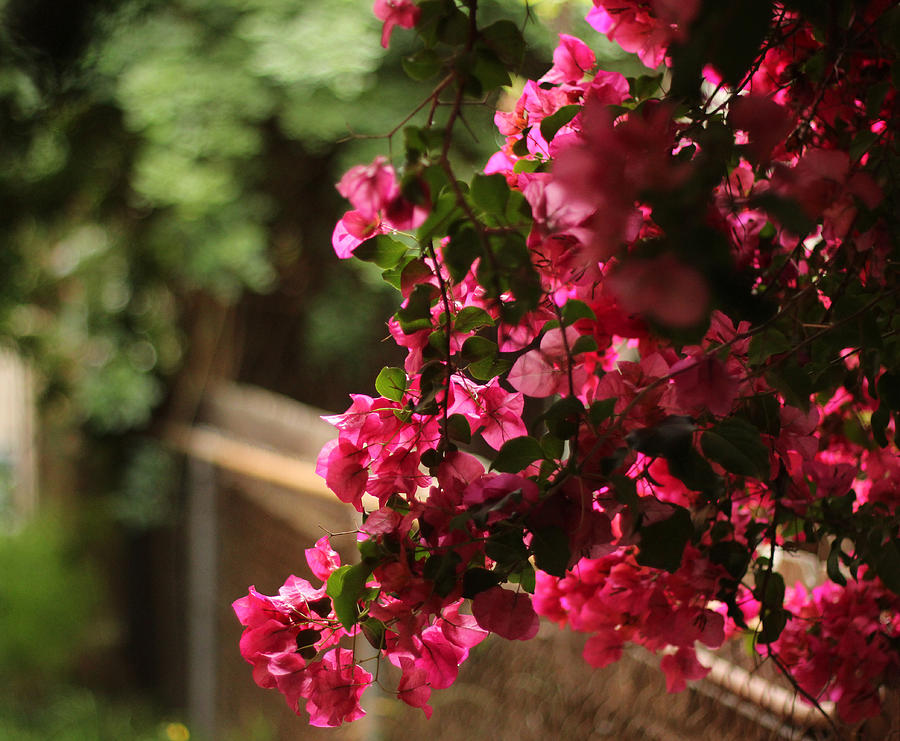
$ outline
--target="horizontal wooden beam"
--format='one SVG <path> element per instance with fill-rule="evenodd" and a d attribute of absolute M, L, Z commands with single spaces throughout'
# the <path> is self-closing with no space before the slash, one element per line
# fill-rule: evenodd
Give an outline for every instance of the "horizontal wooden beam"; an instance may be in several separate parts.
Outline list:
<path fill-rule="evenodd" d="M 336 502 L 336 496 L 326 487 L 324 480 L 315 472 L 315 463 L 291 457 L 283 453 L 255 446 L 246 442 L 229 437 L 214 429 L 176 424 L 168 427 L 163 436 L 165 442 L 181 453 L 224 469 L 281 487 Z"/>

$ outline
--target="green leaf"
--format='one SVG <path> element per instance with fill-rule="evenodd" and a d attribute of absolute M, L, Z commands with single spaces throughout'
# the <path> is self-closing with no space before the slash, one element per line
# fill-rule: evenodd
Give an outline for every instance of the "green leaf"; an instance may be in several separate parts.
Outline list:
<path fill-rule="evenodd" d="M 409 77 L 416 81 L 423 81 L 435 76 L 440 69 L 442 64 L 442 60 L 433 50 L 425 48 L 410 56 L 403 58 L 401 62 L 404 70 Z"/>
<path fill-rule="evenodd" d="M 558 109 L 557 111 L 541 120 L 540 127 L 540 131 L 543 138 L 549 143 L 561 128 L 570 122 L 583 108 L 579 105 L 565 105 Z"/>
<path fill-rule="evenodd" d="M 396 315 L 402 331 L 407 335 L 420 330 L 432 328 L 431 305 L 437 291 L 435 287 L 429 284 L 417 284 L 410 295 L 406 306 L 397 311 Z"/>
<path fill-rule="evenodd" d="M 880 547 L 875 564 L 875 568 L 878 575 L 887 588 L 896 594 L 900 596 L 900 549 L 897 538 L 891 538 Z"/>
<path fill-rule="evenodd" d="M 428 347 L 433 351 L 432 355 L 444 361 L 447 357 L 447 334 L 442 328 L 431 332 L 428 336 Z M 423 348 L 423 358 L 425 351 Z"/>
<path fill-rule="evenodd" d="M 440 554 L 436 553 L 428 557 L 423 567 L 423 576 L 434 583 L 434 592 L 443 598 L 448 595 L 457 587 L 457 576 L 456 569 L 461 560 L 460 556 L 452 550 Z"/>
<path fill-rule="evenodd" d="M 709 553 L 711 561 L 724 567 L 732 578 L 739 581 L 746 572 L 750 562 L 751 555 L 746 546 L 733 540 L 731 541 L 722 541 L 713 545 Z"/>
<path fill-rule="evenodd" d="M 480 238 L 469 225 L 451 234 L 450 239 L 443 250 L 444 261 L 454 281 L 461 281 L 469 271 L 474 261 L 483 254 L 483 246 Z"/>
<path fill-rule="evenodd" d="M 565 576 L 570 557 L 570 553 L 568 536 L 562 528 L 555 526 L 532 530 L 531 550 L 534 555 L 537 568 L 546 573 L 560 577 Z"/>
<path fill-rule="evenodd" d="M 476 567 L 468 570 L 463 574 L 462 591 L 463 598 L 471 599 L 479 593 L 498 585 L 503 581 L 502 575 L 484 568 Z"/>
<path fill-rule="evenodd" d="M 511 85 L 511 79 L 506 67 L 503 63 L 491 49 L 483 45 L 477 45 L 474 51 L 467 60 L 468 74 L 465 78 L 465 91 L 473 97 L 479 98 L 499 87 Z"/>
<path fill-rule="evenodd" d="M 788 403 L 808 412 L 810 404 L 810 397 L 813 392 L 812 382 L 809 369 L 800 366 L 796 358 L 790 358 L 789 360 L 779 363 L 776 369 L 771 369 L 766 372 L 766 378 L 771 385 L 783 394 Z"/>
<path fill-rule="evenodd" d="M 768 610 L 775 610 L 782 607 L 785 593 L 785 584 L 782 575 L 777 572 L 768 570 L 767 560 L 761 569 L 757 569 L 755 577 L 756 582 L 753 592 L 754 597 Z"/>
<path fill-rule="evenodd" d="M 506 571 L 518 570 L 523 562 L 527 561 L 528 552 L 522 538 L 522 530 L 512 529 L 493 534 L 485 541 L 485 554 L 497 563 L 499 569 Z"/>
<path fill-rule="evenodd" d="M 826 569 L 828 576 L 832 581 L 841 586 L 846 586 L 846 579 L 840 570 L 841 556 L 842 552 L 841 547 L 841 539 L 837 538 L 833 541 L 826 563 Z"/>
<path fill-rule="evenodd" d="M 877 394 L 882 403 L 886 405 L 890 409 L 896 411 L 900 410 L 900 374 L 894 373 L 889 371 L 882 374 L 877 381 Z"/>
<path fill-rule="evenodd" d="M 474 331 L 483 327 L 494 325 L 494 320 L 487 311 L 479 307 L 473 306 L 469 306 L 460 310 L 454 319 L 453 323 L 453 327 L 456 332 L 463 333 Z"/>
<path fill-rule="evenodd" d="M 884 100 L 891 88 L 891 81 L 886 79 L 869 87 L 866 94 L 866 107 L 867 115 L 871 118 L 878 118 L 883 104 Z"/>
<path fill-rule="evenodd" d="M 565 452 L 565 444 L 564 440 L 556 436 L 551 433 L 547 433 L 541 437 L 541 445 L 544 451 L 545 456 L 547 459 L 562 459 Z M 547 464 L 552 466 L 552 463 L 548 460 Z"/>
<path fill-rule="evenodd" d="M 469 18 L 452 3 L 445 3 L 446 8 L 445 13 L 439 20 L 437 26 L 437 39 L 451 46 L 457 46 L 465 43 L 468 36 L 469 26 Z"/>
<path fill-rule="evenodd" d="M 401 401 L 407 388 L 407 378 L 404 369 L 393 367 L 383 367 L 376 378 L 375 385 L 376 391 L 383 397 L 395 401 Z"/>
<path fill-rule="evenodd" d="M 696 427 L 692 418 L 684 415 L 670 415 L 655 426 L 632 431 L 626 438 L 628 443 L 633 449 L 650 457 L 673 457 L 687 454 L 691 447 L 692 437 Z"/>
<path fill-rule="evenodd" d="M 371 574 L 372 568 L 364 562 L 358 564 L 341 566 L 330 575 L 326 584 L 326 592 L 332 599 L 335 613 L 345 629 L 349 630 L 357 623 L 359 614 L 357 602 L 362 598 L 366 591 L 366 582 Z"/>
<path fill-rule="evenodd" d="M 498 352 L 498 347 L 496 343 L 484 337 L 476 335 L 466 339 L 461 348 L 460 353 L 461 361 L 465 364 L 471 363 L 487 359 L 491 359 L 495 358 Z"/>
<path fill-rule="evenodd" d="M 589 419 L 593 425 L 598 426 L 605 421 L 613 416 L 617 399 L 611 398 L 593 402 L 590 406 L 589 411 Z"/>
<path fill-rule="evenodd" d="M 770 611 L 763 612 L 761 618 L 762 622 L 762 626 L 756 637 L 757 643 L 764 644 L 769 644 L 775 641 L 780 635 L 784 629 L 790 616 L 789 612 L 781 607 Z"/>
<path fill-rule="evenodd" d="M 777 437 L 780 431 L 780 405 L 774 393 L 761 394 L 745 399 L 740 406 L 740 415 L 745 418 L 755 427 L 763 433 Z"/>
<path fill-rule="evenodd" d="M 727 471 L 739 475 L 767 479 L 769 471 L 769 451 L 761 440 L 758 430 L 749 423 L 739 418 L 729 418 L 722 421 L 701 436 L 701 445 L 703 452 L 708 458 L 722 466 Z"/>
<path fill-rule="evenodd" d="M 513 170 L 516 173 L 520 173 L 524 172 L 528 173 L 535 172 L 544 164 L 539 160 L 533 159 L 518 159 L 514 165 Z M 523 140 L 518 140 L 517 143 Z"/>
<path fill-rule="evenodd" d="M 525 561 L 521 568 L 517 571 L 510 573 L 507 579 L 512 583 L 518 584 L 522 590 L 530 594 L 534 594 L 536 585 L 535 571 L 529 562 Z"/>
<path fill-rule="evenodd" d="M 361 624 L 361 628 L 364 636 L 371 646 L 377 650 L 385 649 L 385 633 L 386 627 L 383 622 L 374 618 L 366 618 Z"/>
<path fill-rule="evenodd" d="M 587 352 L 595 352 L 599 349 L 597 343 L 594 337 L 590 335 L 580 335 L 570 349 L 570 351 L 573 356 Z"/>
<path fill-rule="evenodd" d="M 562 308 L 562 327 L 568 326 L 581 319 L 597 320 L 594 311 L 585 302 L 575 299 L 569 299 Z"/>
<path fill-rule="evenodd" d="M 498 20 L 480 31 L 483 40 L 496 54 L 503 62 L 514 67 L 520 63 L 525 51 L 526 43 L 518 27 L 514 22 L 507 20 Z"/>
<path fill-rule="evenodd" d="M 872 414 L 870 423 L 874 440 L 879 446 L 883 448 L 887 446 L 889 442 L 886 435 L 886 431 L 891 416 L 886 404 L 882 402 L 876 411 Z"/>
<path fill-rule="evenodd" d="M 781 331 L 772 328 L 755 335 L 751 339 L 748 355 L 749 362 L 753 365 L 757 366 L 763 363 L 771 356 L 788 352 L 792 349 L 791 344 Z"/>
<path fill-rule="evenodd" d="M 529 127 L 523 130 L 521 138 L 514 143 L 512 148 L 513 154 L 519 157 L 524 157 L 529 154 L 527 139 L 528 132 L 530 128 Z"/>
<path fill-rule="evenodd" d="M 512 360 L 505 358 L 486 357 L 480 360 L 470 363 L 466 369 L 476 380 L 483 381 L 487 381 L 505 373 L 512 367 Z"/>
<path fill-rule="evenodd" d="M 738 82 L 752 63 L 768 31 L 772 16 L 772 0 L 734 0 L 727 4 L 705 4 L 699 28 L 691 29 L 690 43 L 702 43 L 706 52 L 701 59 L 711 62 L 727 82 L 734 84 Z"/>
<path fill-rule="evenodd" d="M 759 208 L 765 211 L 784 227 L 795 234 L 802 235 L 810 233 L 815 225 L 796 201 L 778 196 L 772 193 L 765 193 L 753 198 L 750 203 L 751 208 Z"/>
<path fill-rule="evenodd" d="M 383 269 L 390 269 L 396 267 L 406 255 L 408 250 L 407 246 L 396 240 L 386 235 L 378 235 L 365 241 L 356 248 L 353 253 L 354 257 L 365 261 L 374 263 Z"/>
<path fill-rule="evenodd" d="M 639 528 L 640 537 L 639 550 L 636 560 L 640 565 L 663 569 L 671 573 L 679 568 L 685 546 L 693 535 L 693 527 L 689 511 L 681 506 L 674 506 L 674 513 L 668 518 Z"/>
<path fill-rule="evenodd" d="M 625 505 L 636 512 L 639 508 L 640 504 L 640 500 L 637 494 L 635 481 L 628 476 L 620 475 L 612 476 L 610 482 L 613 486 L 613 493 L 616 500 Z"/>
<path fill-rule="evenodd" d="M 451 440 L 465 444 L 470 444 L 472 435 L 469 423 L 465 416 L 461 414 L 451 414 L 447 419 L 447 434 Z"/>
<path fill-rule="evenodd" d="M 552 404 L 541 418 L 545 423 L 549 432 L 560 439 L 567 439 L 576 434 L 579 423 L 584 414 L 584 407 L 578 397 L 563 397 Z"/>
<path fill-rule="evenodd" d="M 436 203 L 426 219 L 418 229 L 416 235 L 419 243 L 430 243 L 431 239 L 437 236 L 442 236 L 447 233 L 449 225 L 462 215 L 457 203 L 457 196 L 449 188 L 438 196 Z"/>
<path fill-rule="evenodd" d="M 495 214 L 505 212 L 506 206 L 510 191 L 505 175 L 497 173 L 489 175 L 477 174 L 473 177 L 470 192 L 473 203 L 486 213 Z"/>
<path fill-rule="evenodd" d="M 662 75 L 642 75 L 629 79 L 629 86 L 632 97 L 638 100 L 646 99 L 656 95 L 660 91 L 660 87 L 662 82 Z"/>
<path fill-rule="evenodd" d="M 878 140 L 880 134 L 867 130 L 858 133 L 853 139 L 849 148 L 849 153 L 850 159 L 854 162 L 871 149 L 873 144 Z"/>
<path fill-rule="evenodd" d="M 506 441 L 498 452 L 491 466 L 491 470 L 512 473 L 520 472 L 533 462 L 544 458 L 544 452 L 538 440 L 528 436 L 522 436 Z"/>
<path fill-rule="evenodd" d="M 721 479 L 713 470 L 709 462 L 691 445 L 685 452 L 671 454 L 666 457 L 669 473 L 679 479 L 688 488 L 694 491 L 705 492 L 711 499 L 715 498 L 722 486 Z"/>

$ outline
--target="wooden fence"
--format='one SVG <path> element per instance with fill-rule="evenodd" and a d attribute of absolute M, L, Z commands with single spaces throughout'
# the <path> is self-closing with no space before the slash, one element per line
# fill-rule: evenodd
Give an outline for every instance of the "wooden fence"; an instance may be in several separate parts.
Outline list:
<path fill-rule="evenodd" d="M 256 687 L 237 647 L 241 629 L 229 605 L 253 584 L 263 593 L 274 593 L 290 573 L 308 577 L 303 551 L 324 533 L 353 530 L 358 514 L 337 500 L 314 473 L 315 455 L 334 430 L 307 407 L 258 389 L 225 384 L 207 394 L 198 426 L 170 428 L 166 438 L 187 457 L 186 504 L 181 566 L 171 561 L 172 548 L 166 548 L 169 604 L 183 606 L 161 614 L 157 634 L 171 654 L 163 663 L 171 669 L 170 686 L 182 688 L 192 728 L 198 738 L 248 740 L 410 741 L 426 737 L 433 741 L 510 738 L 525 741 L 549 738 L 639 740 L 822 739 L 835 737 L 824 718 L 794 697 L 766 666 L 758 669 L 738 646 L 732 647 L 731 658 L 703 657 L 713 667 L 709 677 L 677 695 L 667 695 L 657 658 L 635 648 L 618 664 L 594 672 L 579 657 L 584 638 L 544 624 L 536 640 L 524 644 L 492 639 L 473 650 L 454 687 L 433 694 L 434 717 L 429 721 L 395 699 L 370 692 L 367 719 L 340 730 L 313 729 L 287 709 L 279 694 Z M 900 704 L 895 696 L 883 716 L 861 729 L 846 730 L 840 738 L 879 739 L 900 738 Z M 346 537 L 347 559 L 355 552 L 352 536 Z"/>

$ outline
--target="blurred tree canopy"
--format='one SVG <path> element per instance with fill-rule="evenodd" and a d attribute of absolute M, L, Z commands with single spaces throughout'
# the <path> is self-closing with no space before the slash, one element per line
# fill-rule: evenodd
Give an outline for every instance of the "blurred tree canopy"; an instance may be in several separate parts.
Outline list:
<path fill-rule="evenodd" d="M 342 407 L 348 387 L 363 388 L 388 357 L 378 344 L 349 364 L 345 353 L 387 330 L 378 327 L 389 306 L 381 279 L 360 269 L 338 268 L 330 247 L 330 231 L 340 205 L 333 184 L 346 166 L 386 151 L 382 138 L 416 106 L 414 85 L 401 70 L 402 46 L 387 52 L 380 45 L 381 24 L 372 16 L 370 0 L 80 0 L 0 0 L 0 200 L 0 336 L 30 356 L 43 377 L 45 397 L 62 401 L 74 421 L 103 436 L 145 426 L 165 398 L 170 380 L 184 366 L 189 337 L 206 334 L 208 345 L 226 347 L 225 373 L 323 406 Z M 495 8 L 514 5 L 543 58 L 528 60 L 533 72 L 545 67 L 553 46 L 552 27 L 566 28 L 584 16 L 581 3 L 496 1 Z M 480 164 L 496 143 L 476 138 L 492 114 L 492 106 L 473 106 L 468 122 L 473 135 L 467 150 L 472 165 Z M 220 307 L 234 306 L 224 326 L 194 326 L 209 296 Z M 359 334 L 334 331 L 338 315 Z M 534 11 L 544 14 L 542 24 L 525 23 Z"/>

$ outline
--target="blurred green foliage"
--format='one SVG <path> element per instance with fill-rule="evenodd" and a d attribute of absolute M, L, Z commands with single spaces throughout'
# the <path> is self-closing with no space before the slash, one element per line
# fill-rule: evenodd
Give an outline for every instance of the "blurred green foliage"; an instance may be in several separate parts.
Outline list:
<path fill-rule="evenodd" d="M 404 36 L 399 32 L 389 53 L 380 47 L 381 24 L 372 16 L 370 0 L 72 0 L 0 0 L 0 200 L 0 333 L 30 355 L 44 376 L 47 393 L 71 399 L 75 420 L 104 435 L 143 426 L 166 394 L 168 380 L 183 365 L 195 295 L 205 291 L 227 306 L 251 292 L 282 291 L 281 318 L 290 312 L 300 319 L 271 341 L 292 346 L 275 351 L 253 343 L 254 325 L 246 329 L 251 339 L 237 363 L 251 381 L 333 405 L 347 390 L 323 399 L 315 387 L 371 378 L 365 363 L 337 372 L 348 347 L 362 347 L 387 314 L 383 285 L 354 268 L 337 270 L 330 244 L 330 230 L 342 207 L 332 187 L 344 168 L 390 150 L 384 136 L 415 106 L 420 90 L 401 70 Z M 538 54 L 525 74 L 540 73 L 553 50 L 552 26 L 566 28 L 584 16 L 584 2 L 496 0 L 483 3 L 483 14 L 519 16 Z M 473 138 L 468 147 L 472 165 L 483 162 L 496 145 L 490 102 L 466 113 Z M 364 320 L 338 335 L 333 318 L 349 305 Z M 249 321 L 272 325 L 271 314 L 250 311 Z M 376 347 L 371 367 L 381 363 Z M 526 23 L 537 12 L 542 23 Z"/>
<path fill-rule="evenodd" d="M 32 521 L 20 531 L 0 534 L 0 634 L 0 683 L 14 695 L 38 694 L 73 670 L 89 616 L 97 600 L 97 583 L 85 563 L 76 557 L 71 541 L 66 538 L 62 520 L 44 517 L 41 521 Z"/>
<path fill-rule="evenodd" d="M 97 619 L 103 600 L 98 580 L 72 534 L 72 521 L 45 515 L 19 530 L 0 532 L 0 714 L 0 741 L 160 741 L 179 737 L 174 733 L 185 727 L 177 723 L 159 722 L 158 716 L 146 702 L 107 698 L 77 681 L 82 665 L 96 665 L 99 631 Z"/>

